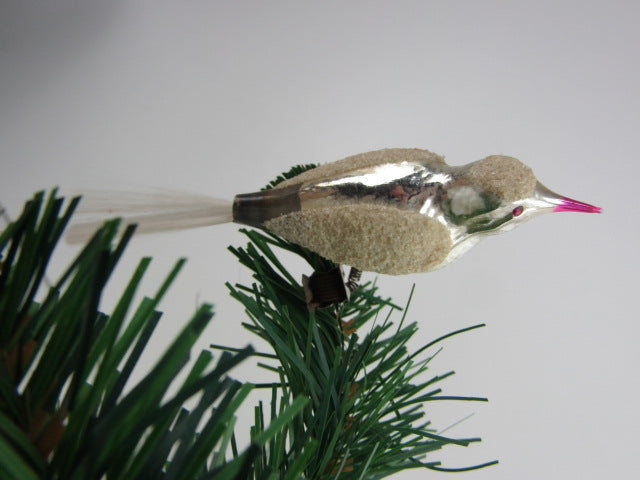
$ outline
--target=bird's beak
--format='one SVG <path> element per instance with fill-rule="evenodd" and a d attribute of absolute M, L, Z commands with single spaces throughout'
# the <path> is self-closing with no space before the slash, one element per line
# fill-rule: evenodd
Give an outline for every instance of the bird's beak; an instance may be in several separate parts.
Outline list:
<path fill-rule="evenodd" d="M 535 196 L 536 200 L 546 203 L 545 207 L 551 209 L 555 212 L 574 212 L 597 213 L 601 213 L 601 208 L 557 194 L 540 183 L 538 183 L 536 187 Z"/>

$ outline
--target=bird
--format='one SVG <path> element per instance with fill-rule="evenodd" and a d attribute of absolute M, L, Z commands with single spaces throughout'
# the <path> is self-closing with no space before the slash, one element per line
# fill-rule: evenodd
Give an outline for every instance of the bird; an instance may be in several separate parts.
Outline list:
<path fill-rule="evenodd" d="M 443 156 L 425 149 L 409 148 L 391 148 L 362 153 L 309 169 L 268 189 L 236 195 L 232 202 L 197 195 L 178 202 L 167 197 L 164 202 L 138 202 L 153 207 L 151 212 L 129 219 L 129 223 L 139 223 L 142 231 L 162 231 L 231 222 L 264 230 L 311 250 L 336 263 L 363 271 L 394 275 L 428 272 L 441 268 L 461 257 L 486 236 L 508 231 L 527 220 L 546 212 L 576 212 L 601 213 L 601 208 L 557 194 L 538 181 L 530 167 L 512 156 L 492 155 L 465 165 L 453 166 L 447 164 Z M 67 238 L 73 241 L 82 240 L 98 223 L 89 222 L 72 226 Z M 109 211 L 113 214 L 132 209 L 131 204 L 120 210 L 116 206 Z M 99 205 L 109 205 L 104 199 Z"/>

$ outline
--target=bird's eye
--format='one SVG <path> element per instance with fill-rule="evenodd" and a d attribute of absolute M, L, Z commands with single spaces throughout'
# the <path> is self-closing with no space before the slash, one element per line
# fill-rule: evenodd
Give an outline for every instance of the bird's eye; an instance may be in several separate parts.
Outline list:
<path fill-rule="evenodd" d="M 512 212 L 512 214 L 515 218 L 516 217 L 520 216 L 523 212 L 523 210 L 524 210 L 522 206 L 517 206 L 519 207 L 514 208 Z"/>

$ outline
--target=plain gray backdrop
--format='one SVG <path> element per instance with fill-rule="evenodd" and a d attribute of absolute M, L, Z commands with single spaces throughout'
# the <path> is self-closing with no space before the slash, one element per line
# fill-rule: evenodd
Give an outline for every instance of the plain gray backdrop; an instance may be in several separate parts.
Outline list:
<path fill-rule="evenodd" d="M 231 199 L 235 193 L 254 191 L 294 164 L 329 161 L 383 147 L 420 147 L 444 154 L 450 164 L 463 164 L 493 154 L 514 155 L 531 166 L 541 181 L 559 193 L 603 207 L 603 215 L 559 213 L 538 218 L 512 232 L 485 240 L 459 261 L 431 274 L 377 278 L 382 292 L 403 304 L 414 282 L 417 290 L 408 316 L 422 328 L 413 347 L 453 330 L 485 321 L 488 327 L 451 340 L 432 363 L 434 374 L 454 369 L 458 374 L 442 386 L 447 394 L 489 396 L 489 404 L 430 403 L 427 411 L 438 429 L 473 413 L 472 417 L 446 433 L 455 436 L 482 436 L 484 442 L 465 448 L 451 447 L 428 457 L 452 468 L 499 458 L 499 466 L 458 476 L 469 479 L 639 478 L 639 414 L 638 237 L 638 175 L 640 12 L 637 1 L 395 1 L 391 2 L 53 1 L 1 1 L 0 9 L 0 200 L 13 217 L 33 191 L 49 187 L 127 189 L 166 187 Z M 228 296 L 223 282 L 249 282 L 248 274 L 225 249 L 245 242 L 233 224 L 134 239 L 103 301 L 108 312 L 140 256 L 152 255 L 155 262 L 142 291 L 152 294 L 176 258 L 186 255 L 190 261 L 162 307 L 166 315 L 144 361 L 147 368 L 202 300 L 215 303 L 217 314 L 198 348 L 211 342 L 264 347 L 242 328 L 243 312 Z M 50 276 L 54 277 L 78 249 L 61 244 Z M 265 374 L 249 362 L 235 373 L 243 380 L 263 381 Z M 406 471 L 395 479 L 446 477 L 433 471 Z M 252 414 L 249 404 L 238 429 L 246 431 Z M 294 274 L 310 273 L 303 264 L 288 263 Z"/>

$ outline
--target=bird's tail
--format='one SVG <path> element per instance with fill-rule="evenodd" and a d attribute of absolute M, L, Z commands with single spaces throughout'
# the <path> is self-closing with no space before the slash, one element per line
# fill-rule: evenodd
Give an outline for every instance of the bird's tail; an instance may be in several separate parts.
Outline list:
<path fill-rule="evenodd" d="M 170 190 L 157 190 L 153 192 L 131 192 L 95 191 L 83 194 L 76 217 L 77 221 L 70 226 L 65 239 L 70 243 L 80 243 L 86 241 L 107 219 L 117 217 L 122 218 L 123 229 L 128 224 L 137 224 L 136 233 L 149 233 L 188 229 L 225 223 L 233 221 L 231 201 L 212 198 L 204 195 L 192 194 Z"/>

